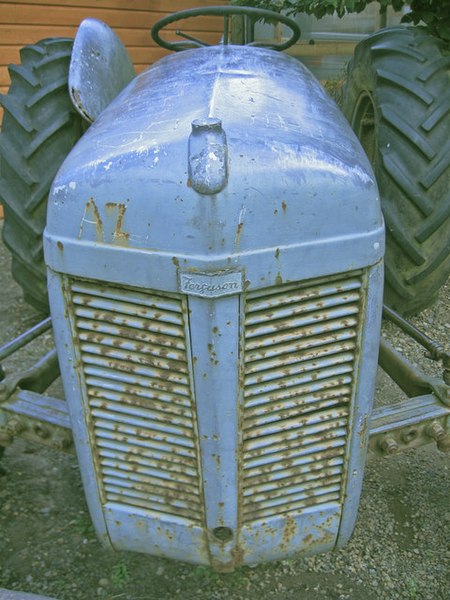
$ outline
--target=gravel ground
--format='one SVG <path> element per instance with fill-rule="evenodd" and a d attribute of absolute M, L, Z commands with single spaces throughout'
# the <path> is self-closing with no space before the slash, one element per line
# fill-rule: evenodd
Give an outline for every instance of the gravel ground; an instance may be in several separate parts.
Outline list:
<path fill-rule="evenodd" d="M 351 541 L 345 548 L 333 553 L 307 558 L 298 557 L 252 568 L 243 568 L 229 575 L 219 575 L 208 569 L 131 553 L 113 553 L 102 548 L 96 539 L 85 504 L 76 459 L 17 439 L 6 451 L 2 463 L 5 473 L 0 479 L 0 587 L 52 596 L 60 600 L 92 600 L 96 598 L 130 600 L 174 599 L 219 600 L 230 598 L 234 600 L 273 599 L 388 600 L 397 599 L 450 600 L 450 547 L 449 458 L 431 445 L 385 459 L 370 461 L 367 467 L 357 525 Z M 20 291 L 9 275 L 9 258 L 1 244 L 0 249 L 1 302 L 0 345 L 38 320 L 38 315 L 22 302 Z M 437 304 L 414 319 L 415 323 L 445 344 L 449 336 L 450 285 L 442 290 Z M 394 345 L 407 353 L 413 361 L 436 373 L 440 371 L 425 358 L 422 350 L 387 325 L 386 332 Z M 5 364 L 9 371 L 32 359 L 43 346 L 52 343 L 49 336 Z M 380 374 L 376 402 L 398 399 L 399 394 L 387 377 Z M 57 385 L 52 390 L 53 394 L 61 393 Z"/>

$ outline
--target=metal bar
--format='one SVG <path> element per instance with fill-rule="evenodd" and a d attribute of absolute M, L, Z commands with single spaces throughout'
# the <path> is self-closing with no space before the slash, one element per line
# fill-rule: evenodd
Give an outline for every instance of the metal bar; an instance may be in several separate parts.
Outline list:
<path fill-rule="evenodd" d="M 0 362 L 21 348 L 46 331 L 51 328 L 51 317 L 48 317 L 42 321 L 0 348 Z"/>
<path fill-rule="evenodd" d="M 400 388 L 411 398 L 432 392 L 444 405 L 450 405 L 450 387 L 441 379 L 428 376 L 395 349 L 385 338 L 381 337 L 380 341 L 379 364 Z"/>
<path fill-rule="evenodd" d="M 29 390 L 40 393 L 46 390 L 60 374 L 59 365 L 56 350 L 52 349 L 43 357 L 39 360 L 30 368 L 7 376 L 0 384 L 0 403 L 6 401 L 17 388 Z"/>
<path fill-rule="evenodd" d="M 224 26 L 223 39 L 223 43 L 224 45 L 228 45 L 229 41 L 229 15 L 225 15 L 224 18 Z"/>
<path fill-rule="evenodd" d="M 201 47 L 207 47 L 211 45 L 204 42 L 203 42 L 197 38 L 194 37 L 179 30 L 176 30 L 176 34 L 181 37 L 182 37 L 187 40 L 191 41 Z"/>
<path fill-rule="evenodd" d="M 426 376 L 415 367 L 401 354 L 394 348 L 390 342 L 381 336 L 380 341 L 379 364 L 386 372 L 406 394 L 410 398 L 430 392 L 430 387 L 425 380 Z"/>
<path fill-rule="evenodd" d="M 10 437 L 10 442 L 16 436 L 60 450 L 68 452 L 73 452 L 71 428 L 67 403 L 63 400 L 26 390 L 20 390 L 11 398 L 1 405 L 1 409 L 6 416 L 6 426 L 0 431 Z"/>
<path fill-rule="evenodd" d="M 383 305 L 383 317 L 394 323 L 396 325 L 403 331 L 412 337 L 417 342 L 425 348 L 429 352 L 431 360 L 440 360 L 446 352 L 444 347 L 438 342 L 434 340 L 418 329 L 411 323 L 402 317 L 396 312 L 386 305 Z"/>
<path fill-rule="evenodd" d="M 389 456 L 400 451 L 418 447 L 435 441 L 439 450 L 446 452 L 450 451 L 450 409 L 445 407 L 432 393 L 389 405 L 375 408 L 372 414 L 370 426 L 369 456 Z"/>

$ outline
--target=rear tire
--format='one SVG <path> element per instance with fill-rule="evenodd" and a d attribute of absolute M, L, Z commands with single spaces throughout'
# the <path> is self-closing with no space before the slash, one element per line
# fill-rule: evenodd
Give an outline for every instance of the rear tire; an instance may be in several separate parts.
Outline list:
<path fill-rule="evenodd" d="M 42 236 L 46 221 L 47 200 L 51 184 L 60 165 L 82 133 L 82 119 L 72 106 L 68 91 L 68 72 L 73 40 L 53 37 L 21 49 L 21 64 L 9 66 L 11 84 L 8 93 L 0 98 L 4 111 L 0 141 L 0 198 L 4 208 L 3 240 L 12 254 L 12 275 L 23 289 L 25 300 L 41 312 L 48 313 L 48 304 Z"/>
<path fill-rule="evenodd" d="M 380 192 L 382 208 L 386 224 L 385 290 L 385 303 L 404 314 L 414 314 L 434 302 L 438 291 L 450 275 L 450 101 L 449 76 L 450 56 L 444 53 L 444 44 L 423 29 L 414 27 L 380 30 L 357 45 L 353 61 L 349 64 L 347 80 L 343 95 L 343 111 L 359 138 L 374 168 Z"/>

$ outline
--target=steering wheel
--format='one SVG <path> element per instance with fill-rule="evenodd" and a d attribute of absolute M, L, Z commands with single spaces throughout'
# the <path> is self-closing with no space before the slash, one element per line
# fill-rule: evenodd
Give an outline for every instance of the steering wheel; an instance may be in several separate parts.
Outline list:
<path fill-rule="evenodd" d="M 159 32 L 168 25 L 175 22 L 193 17 L 202 16 L 224 16 L 224 30 L 223 37 L 225 45 L 228 44 L 229 22 L 230 15 L 242 15 L 252 17 L 256 20 L 265 19 L 282 23 L 286 25 L 290 28 L 292 33 L 290 38 L 286 42 L 278 44 L 273 44 L 261 42 L 254 42 L 248 45 L 271 48 L 280 51 L 285 50 L 297 42 L 301 34 L 300 29 L 296 22 L 289 18 L 273 11 L 250 7 L 234 6 L 215 6 L 190 9 L 174 13 L 163 18 L 156 22 L 151 31 L 151 35 L 154 41 L 163 48 L 173 51 L 181 51 L 187 49 L 187 46 L 192 47 L 205 47 L 211 45 L 198 39 L 176 30 L 177 35 L 183 37 L 188 41 L 176 42 L 169 42 L 164 40 L 160 37 Z"/>

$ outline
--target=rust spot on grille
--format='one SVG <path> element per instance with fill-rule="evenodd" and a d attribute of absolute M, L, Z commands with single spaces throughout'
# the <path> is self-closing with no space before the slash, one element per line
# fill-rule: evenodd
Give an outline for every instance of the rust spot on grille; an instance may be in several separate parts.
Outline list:
<path fill-rule="evenodd" d="M 57 246 L 58 250 L 62 252 L 64 250 L 64 246 L 62 242 L 59 239 L 57 242 Z"/>
<path fill-rule="evenodd" d="M 282 201 L 282 209 L 285 214 L 287 210 L 287 205 L 285 201 Z"/>
<path fill-rule="evenodd" d="M 339 499 L 341 491 L 342 466 L 345 454 L 349 398 L 351 394 L 352 372 L 355 356 L 355 343 L 348 338 L 355 338 L 358 329 L 357 306 L 348 304 L 349 294 L 342 294 L 338 299 L 335 278 L 323 278 L 314 282 L 283 286 L 270 292 L 254 292 L 247 297 L 244 376 L 245 380 L 243 426 L 244 434 L 244 522 L 314 506 Z M 341 284 L 345 291 L 358 287 L 354 279 Z M 345 305 L 347 317 L 338 315 L 339 307 Z M 282 544 L 290 543 L 288 527 Z M 301 377 L 298 383 L 292 382 L 292 376 Z M 303 314 L 309 320 L 309 324 L 303 322 Z M 322 364 L 321 357 L 329 357 Z M 345 374 L 339 371 L 345 367 Z"/>

